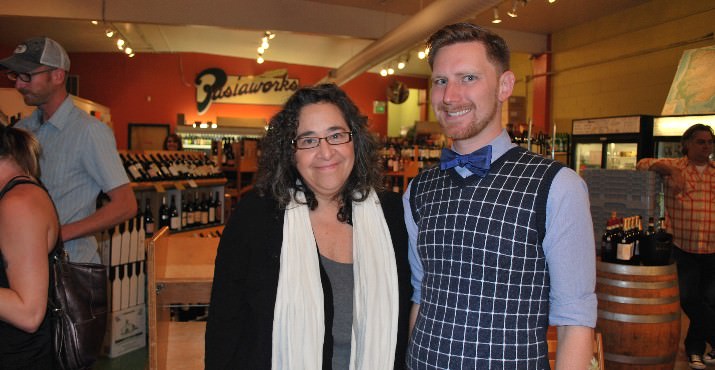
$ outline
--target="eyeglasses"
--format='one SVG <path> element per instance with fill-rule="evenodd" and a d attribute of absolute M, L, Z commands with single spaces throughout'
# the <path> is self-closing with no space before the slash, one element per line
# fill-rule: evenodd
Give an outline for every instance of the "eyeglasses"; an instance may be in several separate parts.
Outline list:
<path fill-rule="evenodd" d="M 49 68 L 51 69 L 47 69 L 35 72 L 25 73 L 19 73 L 14 71 L 10 71 L 6 73 L 7 77 L 10 81 L 15 81 L 19 79 L 20 80 L 27 83 L 31 82 L 33 76 L 44 73 L 53 71 L 57 68 Z"/>
<path fill-rule="evenodd" d="M 337 132 L 332 134 L 325 137 L 302 137 L 292 140 L 293 146 L 298 150 L 315 148 L 319 146 L 321 140 L 325 140 L 328 144 L 333 145 L 339 145 L 347 143 L 352 140 L 352 132 Z"/>

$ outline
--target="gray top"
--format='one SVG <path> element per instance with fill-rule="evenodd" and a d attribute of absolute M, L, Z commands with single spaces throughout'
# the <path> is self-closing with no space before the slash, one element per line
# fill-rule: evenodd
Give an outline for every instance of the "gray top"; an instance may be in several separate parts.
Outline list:
<path fill-rule="evenodd" d="M 332 366 L 333 370 L 345 370 L 349 369 L 351 350 L 351 339 L 353 315 L 353 294 L 354 288 L 353 263 L 340 263 L 329 259 L 320 255 L 321 262 L 329 279 L 333 297 L 333 306 L 334 312 L 332 332 L 333 340 L 333 349 Z"/>

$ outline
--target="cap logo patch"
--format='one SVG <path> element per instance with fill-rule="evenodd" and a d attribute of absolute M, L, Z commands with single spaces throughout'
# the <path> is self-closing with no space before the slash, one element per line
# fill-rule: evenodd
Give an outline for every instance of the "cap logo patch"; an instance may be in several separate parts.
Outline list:
<path fill-rule="evenodd" d="M 21 44 L 17 46 L 14 51 L 14 54 L 21 54 L 27 51 L 27 45 L 23 44 Z"/>

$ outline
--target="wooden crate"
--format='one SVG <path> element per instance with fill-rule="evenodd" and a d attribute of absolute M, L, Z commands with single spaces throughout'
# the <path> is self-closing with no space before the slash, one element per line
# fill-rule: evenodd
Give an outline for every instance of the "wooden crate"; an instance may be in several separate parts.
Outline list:
<path fill-rule="evenodd" d="M 185 235 L 170 235 L 166 227 L 158 232 L 147 244 L 147 253 L 149 336 L 149 369 L 155 370 L 172 369 L 204 369 L 204 344 L 205 322 L 180 322 L 170 321 L 169 305 L 179 303 L 192 304 L 198 302 L 209 302 L 215 261 L 219 238 L 198 238 Z"/>

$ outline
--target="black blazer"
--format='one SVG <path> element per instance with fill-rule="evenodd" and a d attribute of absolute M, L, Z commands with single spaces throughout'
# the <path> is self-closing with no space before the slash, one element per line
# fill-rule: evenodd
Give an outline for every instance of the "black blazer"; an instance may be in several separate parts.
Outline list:
<path fill-rule="evenodd" d="M 223 369 L 271 369 L 273 318 L 279 275 L 284 213 L 273 198 L 259 196 L 254 192 L 249 192 L 242 198 L 227 223 L 218 248 L 205 340 L 205 366 L 206 370 Z M 408 259 L 408 237 L 404 222 L 403 208 L 400 196 L 394 193 L 381 193 L 379 197 L 390 232 L 395 252 L 399 289 L 399 317 L 395 369 L 405 368 L 405 355 L 408 339 L 408 320 L 411 304 L 410 299 L 412 292 Z M 332 347 L 332 297 L 326 275 L 321 265 L 321 279 L 325 294 L 325 334 L 323 357 L 323 369 L 331 369 Z"/>

